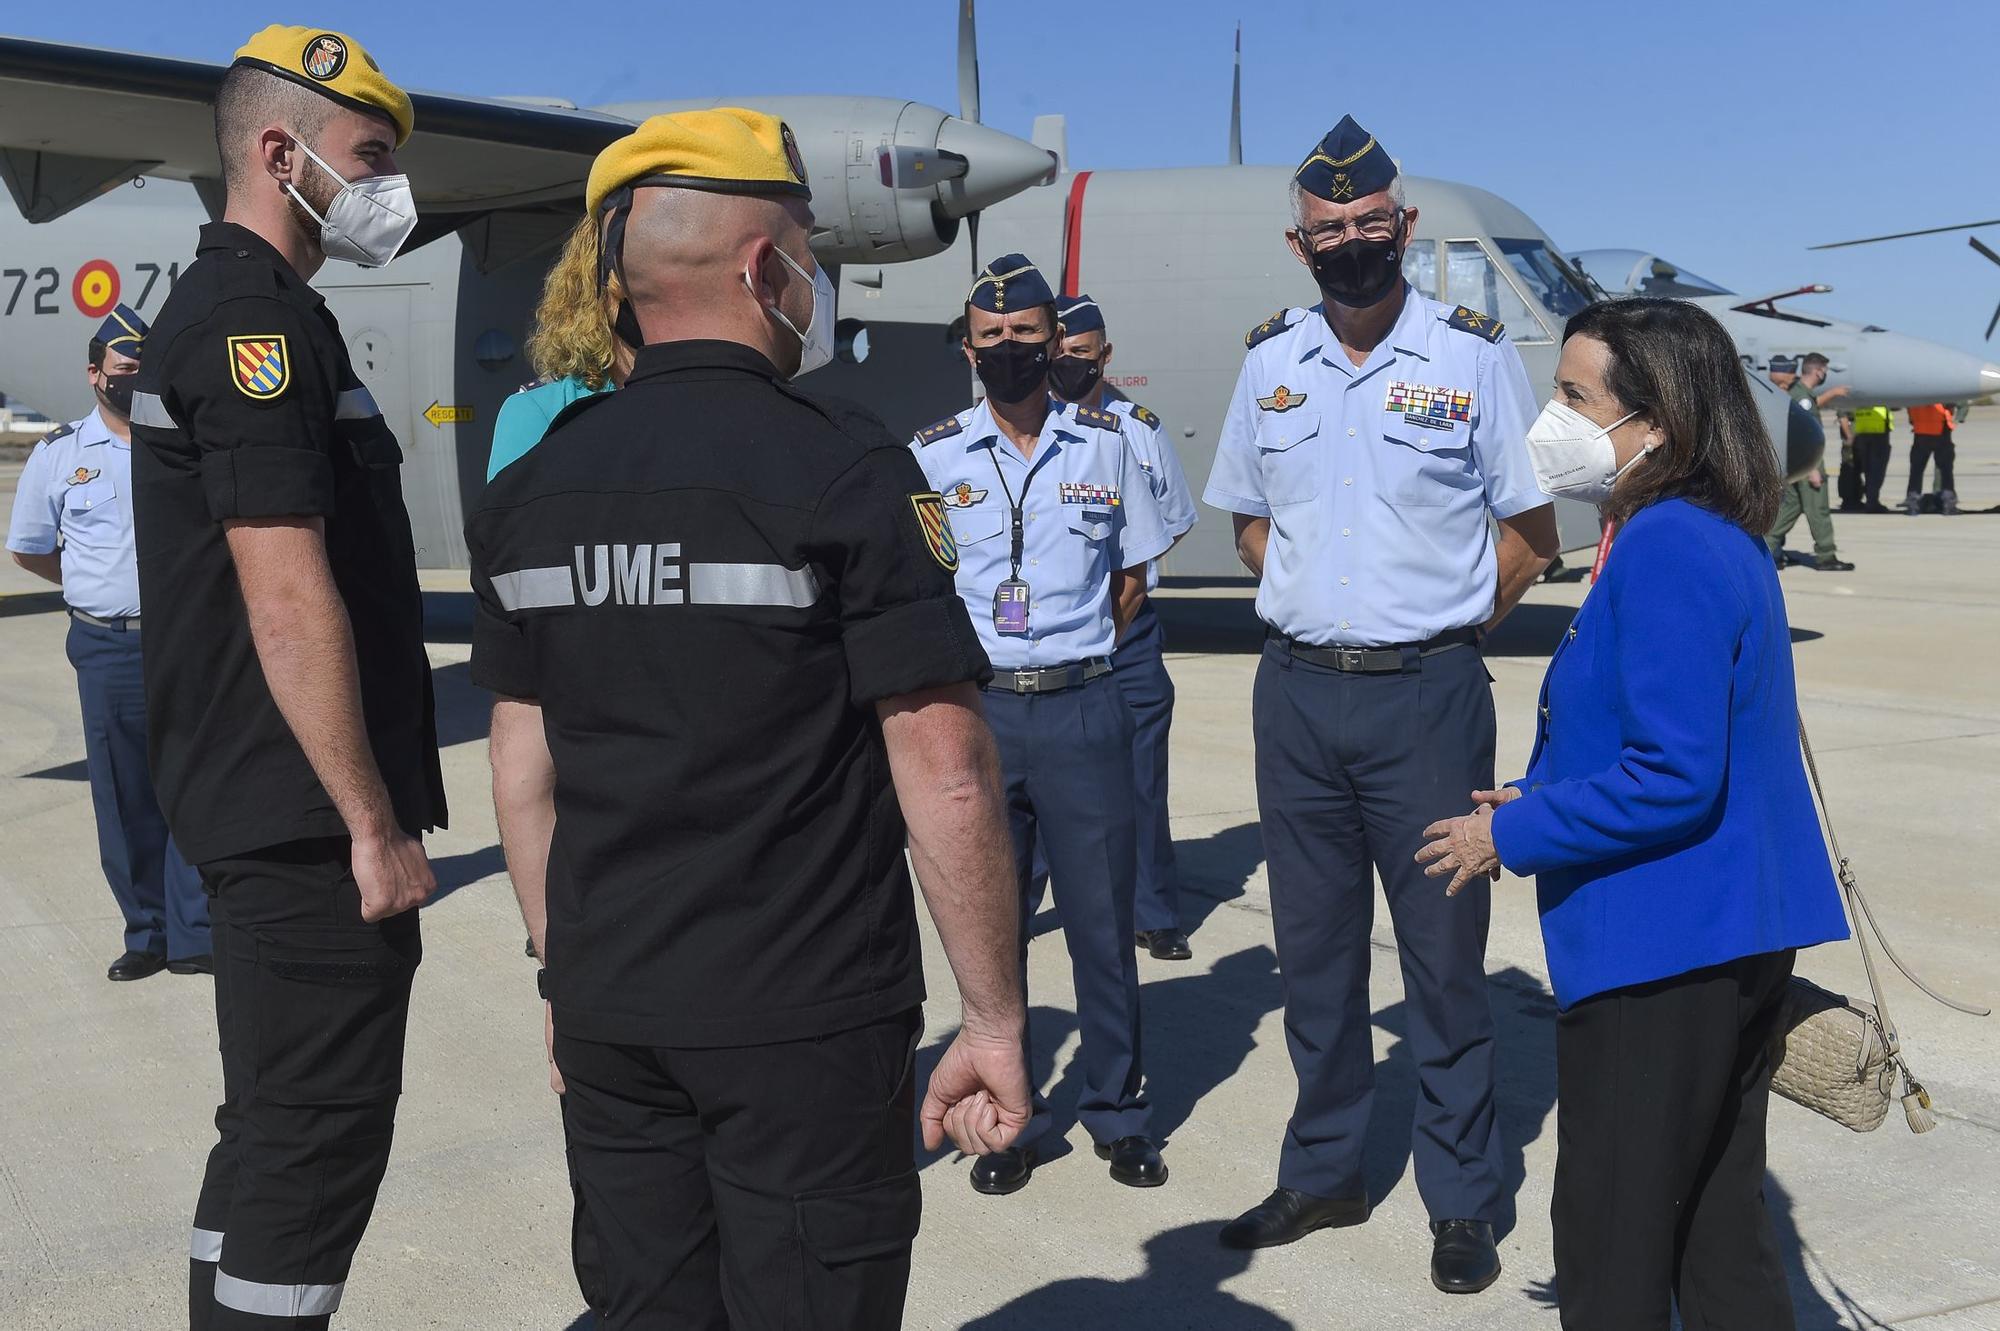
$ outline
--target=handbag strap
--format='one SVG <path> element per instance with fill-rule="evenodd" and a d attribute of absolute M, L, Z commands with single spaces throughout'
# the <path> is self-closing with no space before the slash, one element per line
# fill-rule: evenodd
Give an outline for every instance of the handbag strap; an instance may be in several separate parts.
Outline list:
<path fill-rule="evenodd" d="M 1893 1057 L 1898 1051 L 1899 1040 L 1885 1000 L 1866 935 L 1872 931 L 1886 956 L 1911 984 L 1940 1004 L 1974 1016 L 1991 1016 L 1991 1009 L 1958 1001 L 1939 992 L 1914 972 L 1895 951 L 1882 930 L 1847 858 L 1840 851 L 1828 803 L 1802 715 L 1798 716 L 1798 732 L 1804 758 L 1847 905 L 1855 940 L 1861 953 L 1872 997 Z"/>

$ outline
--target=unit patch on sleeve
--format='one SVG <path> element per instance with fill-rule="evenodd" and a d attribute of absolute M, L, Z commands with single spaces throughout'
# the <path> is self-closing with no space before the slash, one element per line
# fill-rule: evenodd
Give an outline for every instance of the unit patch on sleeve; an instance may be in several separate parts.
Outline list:
<path fill-rule="evenodd" d="M 289 361 L 285 335 L 230 336 L 227 340 L 227 352 L 232 382 L 247 397 L 261 401 L 274 399 L 282 395 L 289 383 Z"/>
<path fill-rule="evenodd" d="M 944 508 L 944 501 L 937 492 L 911 494 L 910 499 L 930 553 L 946 571 L 956 573 L 959 565 L 958 551 Z"/>
<path fill-rule="evenodd" d="M 1443 430 L 1453 430 L 1459 422 L 1470 423 L 1473 395 L 1469 390 L 1392 380 L 1388 387 L 1384 410 L 1399 413 L 1412 424 Z"/>
<path fill-rule="evenodd" d="M 1256 399 L 1258 406 L 1263 410 L 1281 413 L 1302 405 L 1307 400 L 1307 393 L 1294 393 L 1285 386 L 1281 385 L 1269 396 Z"/>
<path fill-rule="evenodd" d="M 1120 493 L 1118 487 L 1081 483 L 1063 482 L 1059 484 L 1060 502 L 1065 505 L 1095 505 L 1117 507 L 1121 504 Z"/>

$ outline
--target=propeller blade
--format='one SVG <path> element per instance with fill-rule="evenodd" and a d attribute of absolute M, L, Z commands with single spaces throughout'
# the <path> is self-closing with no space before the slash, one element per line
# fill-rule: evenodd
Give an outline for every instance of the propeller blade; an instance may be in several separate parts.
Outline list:
<path fill-rule="evenodd" d="M 981 214 L 978 210 L 968 214 L 965 220 L 967 227 L 971 260 L 971 270 L 972 280 L 976 281 L 981 270 L 981 264 L 979 254 L 979 229 Z"/>
<path fill-rule="evenodd" d="M 1937 227 L 1812 246 L 1808 250 L 1825 250 L 1919 236 L 1966 230 L 1993 225 L 2000 225 L 2000 219 L 1990 219 L 1986 221 Z"/>
<path fill-rule="evenodd" d="M 1970 246 L 1996 264 L 2000 266 L 2000 254 L 1980 241 L 1977 237 L 1968 237 Z"/>
<path fill-rule="evenodd" d="M 1231 99 L 1228 162 L 1232 165 L 1242 165 L 1241 107 L 1241 21 L 1236 26 L 1233 86 Z"/>
<path fill-rule="evenodd" d="M 1996 326 L 2000 326 L 2000 307 L 1996 307 L 1993 317 L 1989 321 L 1985 334 L 1985 339 L 1990 341 L 1993 336 Z"/>
<path fill-rule="evenodd" d="M 960 118 L 976 123 L 981 120 L 980 91 L 974 0 L 961 0 L 958 30 L 958 85 Z"/>

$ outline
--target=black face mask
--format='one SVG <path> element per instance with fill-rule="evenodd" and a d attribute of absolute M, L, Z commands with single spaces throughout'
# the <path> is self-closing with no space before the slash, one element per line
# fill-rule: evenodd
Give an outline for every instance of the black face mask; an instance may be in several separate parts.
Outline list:
<path fill-rule="evenodd" d="M 1374 241 L 1356 238 L 1328 251 L 1311 251 L 1310 257 L 1313 274 L 1323 294 L 1329 301 L 1353 308 L 1368 308 L 1382 300 L 1401 279 L 1403 253 L 1406 237 L 1403 225 L 1399 219 L 1394 235 L 1385 240 Z"/>
<path fill-rule="evenodd" d="M 1092 393 L 1102 378 L 1104 366 L 1099 360 L 1081 356 L 1063 355 L 1055 358 L 1050 364 L 1048 373 L 1051 386 L 1058 396 L 1070 401 L 1081 401 Z"/>
<path fill-rule="evenodd" d="M 101 403 L 122 417 L 129 419 L 131 414 L 133 386 L 136 380 L 136 374 L 104 375 L 101 387 L 97 389 L 97 395 Z"/>
<path fill-rule="evenodd" d="M 989 396 L 1000 403 L 1011 404 L 1026 400 L 1041 388 L 1049 373 L 1051 344 L 1049 340 L 1030 342 L 1009 339 L 974 349 L 976 371 Z"/>

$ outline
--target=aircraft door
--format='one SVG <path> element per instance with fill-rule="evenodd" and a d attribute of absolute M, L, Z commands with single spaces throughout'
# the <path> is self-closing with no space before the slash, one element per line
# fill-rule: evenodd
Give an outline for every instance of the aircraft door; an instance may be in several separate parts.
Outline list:
<path fill-rule="evenodd" d="M 462 538 L 457 511 L 446 513 L 440 497 L 456 493 L 457 463 L 450 432 L 432 424 L 413 395 L 411 357 L 416 350 L 411 324 L 411 291 L 409 287 L 352 287 L 328 293 L 342 327 L 356 373 L 372 395 L 403 449 L 402 490 L 412 526 L 419 568 L 463 564 Z"/>

